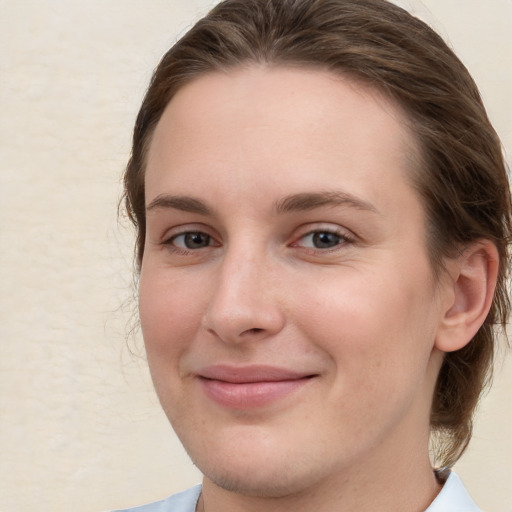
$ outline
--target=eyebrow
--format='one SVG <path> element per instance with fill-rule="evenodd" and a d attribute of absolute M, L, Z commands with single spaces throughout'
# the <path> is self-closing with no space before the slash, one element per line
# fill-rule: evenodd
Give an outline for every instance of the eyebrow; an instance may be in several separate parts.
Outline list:
<path fill-rule="evenodd" d="M 279 214 L 303 211 L 307 211 L 326 206 L 347 206 L 361 210 L 379 214 L 379 212 L 372 204 L 353 195 L 342 191 L 323 191 L 321 192 L 311 192 L 299 193 L 287 196 L 275 203 L 275 211 Z M 146 212 L 158 209 L 173 209 L 206 216 L 213 215 L 213 210 L 207 204 L 200 200 L 189 196 L 178 196 L 166 194 L 161 194 L 154 199 L 146 208 Z"/>
<path fill-rule="evenodd" d="M 212 209 L 203 202 L 194 198 L 186 196 L 178 196 L 163 194 L 161 194 L 154 199 L 146 208 L 146 213 L 156 209 L 173 209 L 207 216 L 212 214 Z"/>
<path fill-rule="evenodd" d="M 294 194 L 286 197 L 278 201 L 275 206 L 277 213 L 285 213 L 301 211 L 307 211 L 326 206 L 347 206 L 361 210 L 367 211 L 378 214 L 380 213 L 375 206 L 368 202 L 351 194 L 340 191 L 324 191 L 320 192 L 311 192 Z"/>

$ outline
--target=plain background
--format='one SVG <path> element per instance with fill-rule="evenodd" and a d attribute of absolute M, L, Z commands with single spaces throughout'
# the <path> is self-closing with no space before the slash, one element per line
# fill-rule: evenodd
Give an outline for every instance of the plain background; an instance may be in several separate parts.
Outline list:
<path fill-rule="evenodd" d="M 133 234 L 126 220 L 117 221 L 117 205 L 121 192 L 121 175 L 128 156 L 132 125 L 149 77 L 163 52 L 214 2 L 205 0 L 0 0 L 0 476 L 0 512 L 96 512 L 137 504 L 163 497 L 199 481 L 201 476 L 190 463 L 163 416 L 151 386 L 141 348 L 140 333 L 130 330 L 136 306 L 133 296 L 132 257 Z M 440 30 L 469 68 L 481 89 L 491 117 L 507 149 L 509 163 L 512 146 L 512 0 L 425 0 L 403 3 Z M 493 390 L 482 403 L 473 442 L 457 469 L 475 498 L 487 512 L 512 511 L 512 364 L 499 365 Z"/>

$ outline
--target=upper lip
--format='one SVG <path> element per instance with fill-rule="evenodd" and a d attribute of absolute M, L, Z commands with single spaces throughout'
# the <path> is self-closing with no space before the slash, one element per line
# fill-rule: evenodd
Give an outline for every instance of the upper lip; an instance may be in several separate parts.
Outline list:
<path fill-rule="evenodd" d="M 272 382 L 294 380 L 311 377 L 315 375 L 314 373 L 302 372 L 280 367 L 265 365 L 235 366 L 219 364 L 205 367 L 198 372 L 199 377 L 212 380 L 217 380 L 232 383 Z"/>

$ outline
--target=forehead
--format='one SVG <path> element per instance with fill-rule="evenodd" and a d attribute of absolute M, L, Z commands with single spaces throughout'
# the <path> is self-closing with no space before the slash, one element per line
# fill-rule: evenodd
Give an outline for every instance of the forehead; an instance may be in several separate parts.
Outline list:
<path fill-rule="evenodd" d="M 317 69 L 282 67 L 252 66 L 207 74 L 182 87 L 169 104 L 156 128 L 148 154 L 146 183 L 147 195 L 155 194 L 162 187 L 181 188 L 192 175 L 195 187 L 207 191 L 213 182 L 230 177 L 223 185 L 227 193 L 232 186 L 235 196 L 242 197 L 240 189 L 268 185 L 269 181 L 292 192 L 302 192 L 301 188 L 325 188 L 326 181 L 338 179 L 352 188 L 351 192 L 378 195 L 382 179 L 408 182 L 408 174 L 417 152 L 414 138 L 407 127 L 407 117 L 398 105 L 380 92 L 348 77 Z"/>

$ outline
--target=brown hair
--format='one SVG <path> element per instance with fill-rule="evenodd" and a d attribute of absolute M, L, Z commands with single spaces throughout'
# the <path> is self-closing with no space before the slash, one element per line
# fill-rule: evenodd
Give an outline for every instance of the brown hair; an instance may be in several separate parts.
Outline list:
<path fill-rule="evenodd" d="M 508 269 L 508 247 L 511 230 L 511 203 L 505 166 L 499 140 L 487 117 L 476 86 L 465 67 L 437 34 L 425 24 L 402 9 L 384 0 L 225 0 L 219 4 L 165 54 L 154 74 L 138 115 L 134 131 L 132 154 L 124 177 L 126 209 L 137 230 L 136 253 L 138 267 L 142 263 L 145 235 L 144 173 L 145 156 L 155 128 L 165 108 L 177 90 L 195 78 L 209 72 L 254 63 L 316 67 L 351 76 L 384 92 L 400 104 L 409 116 L 410 127 L 421 145 L 420 170 L 412 172 L 412 178 L 426 209 L 428 220 L 428 248 L 434 270 L 439 271 L 445 258 L 472 241 L 487 239 L 496 244 L 500 259 L 498 283 L 490 313 L 473 340 L 464 349 L 446 354 L 436 387 L 431 412 L 431 427 L 437 438 L 437 463 L 450 467 L 461 455 L 471 438 L 473 413 L 482 392 L 490 378 L 497 334 L 494 327 L 505 324 L 509 310 L 506 280 Z"/>

